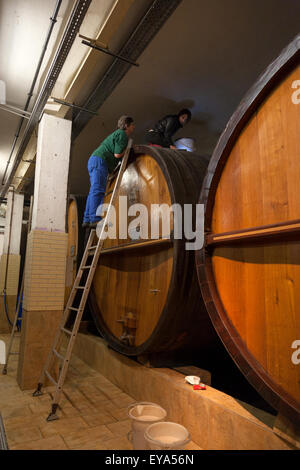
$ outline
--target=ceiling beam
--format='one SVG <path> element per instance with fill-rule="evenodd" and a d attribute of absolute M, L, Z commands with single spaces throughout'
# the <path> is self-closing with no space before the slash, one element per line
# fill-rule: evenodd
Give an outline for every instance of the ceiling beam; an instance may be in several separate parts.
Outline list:
<path fill-rule="evenodd" d="M 124 20 L 131 6 L 139 0 L 116 0 L 112 9 L 103 25 L 100 29 L 98 34 L 95 39 L 106 44 L 110 41 L 113 36 Z M 90 49 L 85 57 L 66 92 L 63 100 L 73 104 L 78 94 L 85 85 L 88 76 L 92 74 L 99 61 L 99 52 Z M 13 185 L 18 192 L 23 190 L 28 184 L 29 178 L 34 178 L 34 166 L 24 162 L 21 160 L 15 174 L 16 177 L 13 180 Z M 34 161 L 36 153 L 36 148 L 37 138 L 33 134 L 24 153 L 23 160 L 30 160 Z M 57 112 L 49 112 L 49 114 L 53 114 L 59 117 L 64 118 L 70 109 L 62 104 Z M 24 179 L 20 178 L 22 175 Z"/>
<path fill-rule="evenodd" d="M 137 0 L 117 0 L 103 26 L 100 30 L 98 35 L 93 39 L 104 44 L 108 44 L 124 20 L 130 8 Z M 99 53 L 94 50 L 90 50 L 82 63 L 68 89 L 63 99 L 70 103 L 74 103 L 77 96 L 85 86 L 87 76 L 92 75 L 95 68 L 99 62 Z M 56 114 L 60 117 L 65 117 L 68 111 L 65 107 L 62 107 L 60 111 Z"/>
<path fill-rule="evenodd" d="M 118 54 L 136 61 L 173 12 L 183 0 L 153 0 L 151 5 L 144 14 L 136 27 L 124 46 L 120 50 Z M 96 86 L 85 102 L 87 105 L 80 105 L 84 108 L 97 112 L 99 108 L 111 93 L 132 65 L 115 59 L 104 74 L 100 78 Z M 116 0 L 115 4 L 95 40 L 104 44 L 108 44 L 121 25 L 133 4 L 140 0 Z M 91 49 L 82 62 L 82 63 L 62 100 L 73 103 L 84 88 L 88 77 L 92 75 L 97 64 L 99 64 L 99 52 Z M 19 191 L 28 184 L 27 176 L 32 174 L 34 165 L 29 165 L 22 161 L 14 182 Z M 90 117 L 84 112 L 73 109 L 73 139 L 77 136 L 89 121 Z M 70 109 L 62 104 L 60 110 L 54 113 L 57 117 L 65 117 Z M 32 147 L 30 157 L 30 151 L 26 159 L 30 160 L 35 158 L 36 150 Z M 19 177 L 24 176 L 24 181 Z"/>
<path fill-rule="evenodd" d="M 11 170 L 6 182 L 2 186 L 0 197 L 6 196 L 6 194 L 21 160 L 28 143 L 45 107 L 48 97 L 49 97 L 67 57 L 91 2 L 91 0 L 77 0 L 70 17 L 58 50 L 53 60 L 45 80 L 34 105 L 31 116 L 26 127 Z"/>
<path fill-rule="evenodd" d="M 151 6 L 143 16 L 128 40 L 118 53 L 119 56 L 125 57 L 135 62 L 181 2 L 183 0 L 153 0 Z M 97 111 L 112 92 L 130 68 L 132 66 L 116 58 L 110 66 L 104 75 L 100 80 L 93 91 L 82 106 L 93 111 Z M 73 139 L 77 137 L 92 117 L 81 111 L 74 111 L 73 116 L 73 130 L 72 135 Z M 101 42 L 108 43 L 102 36 Z"/>

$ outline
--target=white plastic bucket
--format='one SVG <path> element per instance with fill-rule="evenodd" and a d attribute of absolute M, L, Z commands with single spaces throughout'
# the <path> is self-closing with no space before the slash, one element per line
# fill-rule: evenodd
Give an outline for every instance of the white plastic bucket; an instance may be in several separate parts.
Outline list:
<path fill-rule="evenodd" d="M 194 152 L 196 151 L 195 140 L 191 138 L 180 138 L 175 141 L 175 145 L 177 149 L 181 150 L 185 150 L 190 152 Z"/>
<path fill-rule="evenodd" d="M 190 436 L 188 430 L 183 426 L 177 423 L 169 422 L 159 422 L 161 423 L 150 424 L 145 431 L 145 439 L 150 450 L 165 450 L 167 449 L 180 450 L 184 449 L 186 445 L 191 441 Z"/>
<path fill-rule="evenodd" d="M 140 402 L 131 404 L 127 409 L 128 416 L 130 417 L 132 430 L 128 435 L 128 439 L 132 441 L 134 450 L 143 450 L 147 449 L 147 445 L 144 436 L 146 428 L 151 424 L 159 422 L 165 419 L 167 412 L 160 406 L 154 403 L 148 402 Z"/>

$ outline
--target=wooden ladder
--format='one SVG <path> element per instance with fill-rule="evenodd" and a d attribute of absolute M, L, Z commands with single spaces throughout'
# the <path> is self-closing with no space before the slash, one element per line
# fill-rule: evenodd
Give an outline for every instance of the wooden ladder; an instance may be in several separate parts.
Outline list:
<path fill-rule="evenodd" d="M 93 246 L 96 230 L 91 230 L 89 237 L 71 292 L 55 336 L 54 341 L 42 371 L 36 390 L 32 396 L 41 396 L 42 390 L 46 376 L 55 386 L 55 390 L 52 401 L 51 411 L 46 420 L 51 421 L 58 419 L 56 412 L 58 407 L 62 392 L 64 382 L 66 377 L 73 348 L 93 279 L 97 266 L 100 253 L 104 242 L 103 235 L 108 222 L 109 213 L 119 189 L 124 171 L 125 171 L 133 139 L 129 139 L 128 145 L 126 149 L 108 207 L 99 235 L 97 244 Z M 57 381 L 53 378 L 50 372 L 56 358 L 60 360 L 62 365 L 59 372 Z M 61 355 L 60 350 L 64 336 L 68 334 L 68 344 L 65 353 Z M 74 322 L 71 329 L 67 328 L 68 321 L 72 312 L 76 312 Z M 84 273 L 88 273 L 83 285 L 80 284 Z M 75 298 L 79 305 L 77 308 L 74 304 Z M 93 257 L 91 261 L 88 260 Z"/>

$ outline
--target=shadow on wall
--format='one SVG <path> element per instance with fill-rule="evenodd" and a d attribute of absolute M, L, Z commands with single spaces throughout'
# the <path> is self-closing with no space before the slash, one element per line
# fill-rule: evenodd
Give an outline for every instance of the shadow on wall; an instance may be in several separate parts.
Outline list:
<path fill-rule="evenodd" d="M 186 108 L 190 109 L 192 113 L 192 119 L 185 128 L 181 129 L 173 136 L 174 140 L 184 137 L 194 138 L 196 146 L 196 152 L 208 159 L 209 159 L 220 135 L 221 134 L 212 129 L 211 123 L 213 116 L 207 113 L 199 111 L 200 105 L 191 99 L 176 101 L 155 94 L 144 96 L 145 102 L 151 102 L 151 110 L 143 106 L 143 100 L 140 98 L 140 104 L 133 115 L 130 109 L 130 99 L 124 101 L 119 105 L 120 112 L 116 115 L 112 108 L 104 104 L 99 111 L 99 115 L 92 118 L 72 145 L 70 170 L 71 192 L 75 194 L 87 194 L 89 190 L 89 178 L 87 168 L 87 163 L 89 158 L 92 153 L 108 135 L 115 130 L 118 118 L 123 114 L 131 115 L 134 119 L 136 127 L 133 137 L 136 144 L 145 144 L 145 134 L 146 130 L 152 127 L 160 119 L 169 114 L 177 114 L 181 109 Z M 138 97 L 134 100 L 138 103 Z"/>
<path fill-rule="evenodd" d="M 194 138 L 196 146 L 196 153 L 210 157 L 220 136 L 220 132 L 213 130 L 210 124 L 214 117 L 208 113 L 199 111 L 200 105 L 191 99 L 187 99 L 177 102 L 158 95 L 145 96 L 145 100 L 151 102 L 151 112 L 141 108 L 138 113 L 134 116 L 136 123 L 136 128 L 134 138 L 137 143 L 144 143 L 144 137 L 146 130 L 152 127 L 160 119 L 169 114 L 177 114 L 181 109 L 186 108 L 190 109 L 192 113 L 192 120 L 184 128 L 179 130 L 173 137 L 173 141 L 184 137 Z"/>

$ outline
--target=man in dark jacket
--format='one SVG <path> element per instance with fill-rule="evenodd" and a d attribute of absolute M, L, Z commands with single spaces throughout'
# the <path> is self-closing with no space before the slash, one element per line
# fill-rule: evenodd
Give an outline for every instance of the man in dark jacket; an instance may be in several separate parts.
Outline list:
<path fill-rule="evenodd" d="M 147 131 L 146 136 L 146 140 L 147 144 L 157 145 L 163 147 L 174 149 L 176 149 L 173 142 L 172 137 L 177 131 L 189 122 L 191 118 L 191 114 L 190 110 L 186 109 L 182 109 L 177 115 L 168 115 L 163 118 L 156 123 L 153 128 Z"/>

